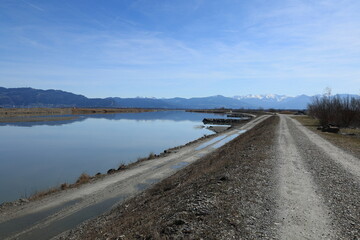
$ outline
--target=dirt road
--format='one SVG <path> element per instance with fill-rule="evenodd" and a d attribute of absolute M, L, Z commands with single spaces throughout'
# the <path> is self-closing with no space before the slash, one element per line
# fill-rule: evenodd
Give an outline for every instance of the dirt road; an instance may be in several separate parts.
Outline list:
<path fill-rule="evenodd" d="M 289 116 L 280 115 L 278 119 L 272 118 L 211 154 L 163 181 L 145 192 L 108 213 L 82 225 L 68 234 L 61 237 L 63 239 L 206 239 L 360 239 L 360 161 L 359 156 L 354 156 L 335 146 L 301 125 Z"/>
<path fill-rule="evenodd" d="M 360 159 L 345 152 L 317 135 L 287 116 L 281 116 L 280 120 L 278 149 L 279 169 L 279 196 L 278 201 L 279 207 L 278 211 L 279 233 L 280 239 L 360 239 Z"/>
<path fill-rule="evenodd" d="M 48 239 L 62 232 L 72 228 L 84 221 L 100 214 L 111 208 L 115 204 L 130 198 L 147 188 L 151 185 L 171 175 L 183 167 L 191 163 L 212 152 L 241 134 L 249 130 L 269 116 L 261 116 L 248 123 L 241 127 L 233 129 L 217 136 L 180 149 L 176 152 L 165 157 L 143 162 L 133 168 L 117 174 L 113 174 L 91 184 L 87 184 L 77 189 L 70 189 L 38 201 L 28 203 L 24 205 L 11 207 L 0 210 L 0 239 Z"/>

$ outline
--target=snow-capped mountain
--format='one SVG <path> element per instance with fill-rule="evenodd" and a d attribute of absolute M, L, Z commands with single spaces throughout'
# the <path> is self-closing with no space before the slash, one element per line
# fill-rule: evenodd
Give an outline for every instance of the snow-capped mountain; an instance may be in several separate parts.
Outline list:
<path fill-rule="evenodd" d="M 268 109 L 272 108 L 277 109 L 306 109 L 308 104 L 312 101 L 313 96 L 302 95 L 291 97 L 284 95 L 269 94 L 265 95 L 252 95 L 229 97 L 221 96 L 221 95 L 206 97 L 180 98 L 181 97 L 171 98 L 163 98 L 159 99 L 152 97 L 123 98 L 117 97 L 111 97 L 103 99 L 97 98 L 88 98 L 84 96 L 68 92 L 57 90 L 46 90 L 27 88 L 6 88 L 0 87 L 0 107 L 111 107 L 134 108 L 152 108 L 175 109 L 209 109 L 213 108 L 254 109 Z M 338 97 L 347 97 L 347 94 L 339 94 Z M 360 97 L 359 95 L 348 95 L 351 97 L 353 96 Z"/>
<path fill-rule="evenodd" d="M 289 98 L 289 97 L 285 95 L 269 94 L 260 95 L 248 94 L 250 95 L 240 96 L 234 96 L 234 98 L 238 100 L 241 100 L 246 99 L 244 100 L 253 99 L 257 99 L 267 101 L 274 101 L 279 102 L 284 100 L 285 99 Z"/>
<path fill-rule="evenodd" d="M 250 105 L 254 108 L 262 108 L 266 109 L 270 108 L 283 109 L 303 109 L 307 108 L 307 105 L 311 102 L 312 98 L 311 96 L 303 95 L 292 97 L 284 95 L 270 94 L 261 95 L 257 95 L 249 94 L 251 95 L 239 96 L 234 96 L 234 99 L 241 101 Z"/>

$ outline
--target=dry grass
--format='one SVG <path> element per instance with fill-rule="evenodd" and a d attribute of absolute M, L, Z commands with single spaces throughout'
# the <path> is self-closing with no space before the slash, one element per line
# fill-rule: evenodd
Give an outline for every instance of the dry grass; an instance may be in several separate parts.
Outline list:
<path fill-rule="evenodd" d="M 31 201 L 32 201 L 40 199 L 46 196 L 59 191 L 59 189 L 57 188 L 52 188 L 42 191 L 40 191 L 35 193 L 31 196 L 27 199 Z"/>
<path fill-rule="evenodd" d="M 51 188 L 41 191 L 36 192 L 29 197 L 28 200 L 32 201 L 41 199 L 42 198 L 54 193 L 72 188 L 77 187 L 83 184 L 90 182 L 91 179 L 99 177 L 99 175 L 97 175 L 94 177 L 92 177 L 85 173 L 82 173 L 77 180 L 76 183 L 71 184 L 65 183 L 61 184 L 59 187 L 55 187 Z"/>
<path fill-rule="evenodd" d="M 87 183 L 89 182 L 91 178 L 88 174 L 84 173 L 82 173 L 78 179 L 77 178 L 76 184 L 82 184 Z"/>
<path fill-rule="evenodd" d="M 320 126 L 320 122 L 316 119 L 312 118 L 308 116 L 294 116 L 293 118 L 297 120 L 302 124 L 314 132 L 331 142 L 335 145 L 340 147 L 341 148 L 351 152 L 356 156 L 360 156 L 360 129 L 342 128 L 341 128 L 339 133 L 337 134 L 324 132 L 317 130 L 317 127 Z M 354 134 L 353 136 L 348 134 Z"/>
<path fill-rule="evenodd" d="M 56 115 L 66 115 L 71 114 L 71 109 L 69 108 L 0 108 L 0 117 L 10 117 L 33 116 L 37 116 Z"/>
<path fill-rule="evenodd" d="M 117 113 L 131 113 L 150 112 L 157 111 L 159 110 L 149 109 L 131 108 L 73 108 L 72 110 L 71 108 L 72 114 L 98 114 Z"/>
<path fill-rule="evenodd" d="M 281 114 L 294 114 L 297 112 L 293 111 L 284 110 L 282 111 L 278 112 Z"/>
<path fill-rule="evenodd" d="M 60 189 L 63 190 L 67 190 L 65 189 L 69 188 L 69 185 L 66 183 L 64 183 L 60 185 Z"/>
<path fill-rule="evenodd" d="M 16 117 L 41 116 L 67 115 L 76 114 L 94 114 L 115 113 L 131 113 L 148 112 L 157 111 L 159 110 L 149 109 L 127 108 L 0 108 L 0 118 Z"/>

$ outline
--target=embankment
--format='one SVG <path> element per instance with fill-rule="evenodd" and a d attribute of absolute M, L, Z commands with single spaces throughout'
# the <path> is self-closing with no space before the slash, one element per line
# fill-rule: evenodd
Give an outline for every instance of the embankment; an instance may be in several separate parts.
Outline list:
<path fill-rule="evenodd" d="M 273 177 L 275 172 L 273 147 L 278 121 L 278 117 L 273 117 L 266 120 L 234 140 L 163 181 L 136 197 L 127 201 L 107 214 L 90 221 L 67 234 L 59 239 L 115 239 L 121 235 L 121 239 L 197 239 L 204 237 L 211 239 L 229 239 L 233 237 L 237 239 L 259 239 L 263 237 L 271 237 L 273 221 L 275 196 L 272 194 L 275 183 Z"/>

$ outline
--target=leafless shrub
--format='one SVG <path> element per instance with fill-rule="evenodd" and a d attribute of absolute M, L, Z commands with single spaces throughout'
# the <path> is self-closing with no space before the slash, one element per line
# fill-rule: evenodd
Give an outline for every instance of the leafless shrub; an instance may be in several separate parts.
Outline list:
<path fill-rule="evenodd" d="M 63 190 L 67 190 L 65 189 L 69 188 L 69 185 L 66 183 L 64 183 L 60 185 L 60 189 Z"/>
<path fill-rule="evenodd" d="M 336 96 L 325 95 L 321 97 L 315 97 L 312 103 L 308 105 L 308 114 L 313 117 L 318 119 L 323 127 L 328 124 L 333 124 L 342 127 L 360 126 L 360 97 L 352 97 L 348 96 L 344 97 Z"/>
<path fill-rule="evenodd" d="M 81 184 L 89 182 L 91 178 L 88 174 L 84 173 L 82 173 L 76 182 L 77 184 Z"/>
<path fill-rule="evenodd" d="M 152 152 L 151 152 L 148 157 L 149 160 L 153 159 L 157 156 Z"/>

